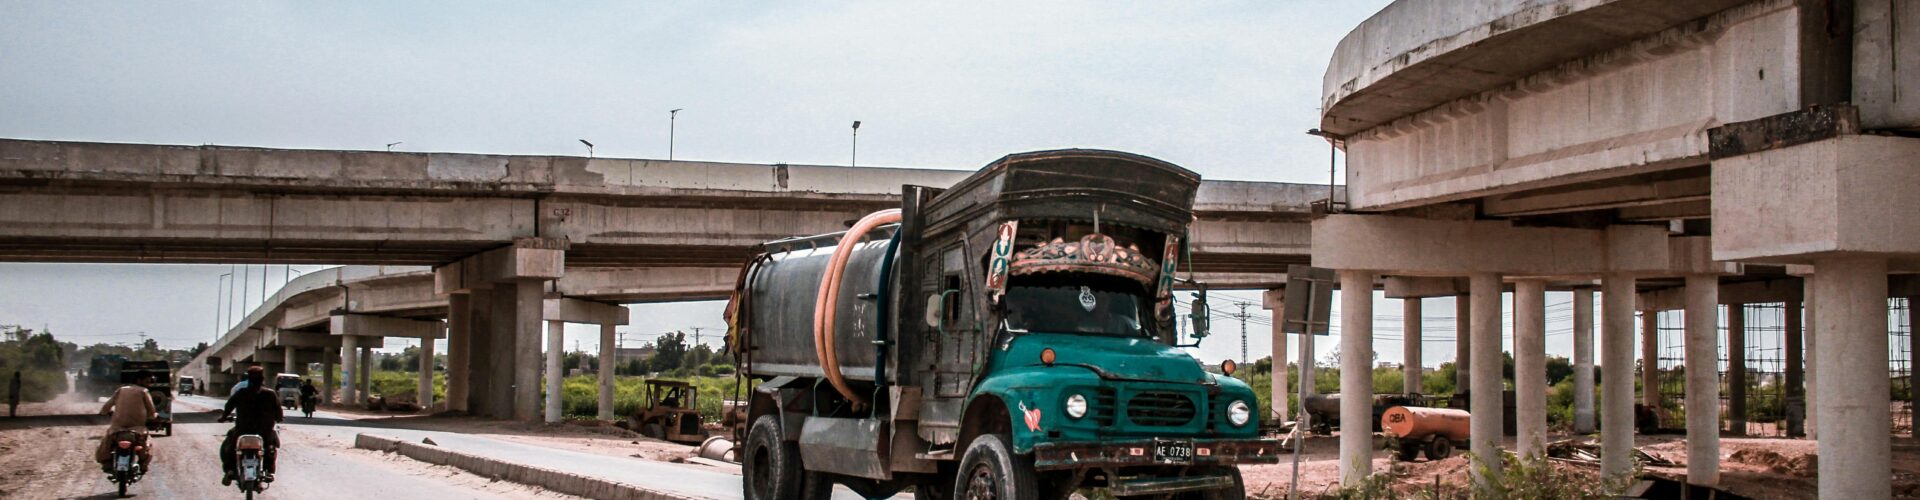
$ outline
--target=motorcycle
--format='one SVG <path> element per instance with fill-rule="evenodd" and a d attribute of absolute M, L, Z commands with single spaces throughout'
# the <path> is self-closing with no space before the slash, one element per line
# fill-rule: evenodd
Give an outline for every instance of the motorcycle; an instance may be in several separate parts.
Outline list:
<path fill-rule="evenodd" d="M 253 499 L 255 494 L 265 492 L 272 479 L 265 467 L 265 454 L 270 453 L 262 436 L 255 434 L 245 434 L 236 439 L 237 462 L 236 484 L 249 500 Z"/>
<path fill-rule="evenodd" d="M 313 417 L 318 400 L 318 396 L 303 396 L 301 403 L 301 408 L 306 418 L 311 418 Z"/>
<path fill-rule="evenodd" d="M 110 459 L 111 471 L 110 480 L 116 483 L 119 497 L 126 497 L 129 485 L 141 479 L 146 472 L 141 465 L 140 457 L 146 446 L 145 436 L 137 432 L 122 430 L 113 434 L 111 438 L 114 442 Z"/>

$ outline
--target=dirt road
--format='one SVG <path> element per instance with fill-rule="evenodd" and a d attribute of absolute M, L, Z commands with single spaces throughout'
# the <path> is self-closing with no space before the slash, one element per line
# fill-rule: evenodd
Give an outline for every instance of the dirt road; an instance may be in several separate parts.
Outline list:
<path fill-rule="evenodd" d="M 452 469 L 352 448 L 301 426 L 289 424 L 280 430 L 285 446 L 280 456 L 278 480 L 261 498 L 469 498 L 492 499 L 525 498 L 572 498 L 539 489 L 490 480 Z M 0 418 L 0 499 L 113 498 L 115 488 L 92 460 L 92 450 L 105 426 L 105 418 L 95 415 L 100 405 L 68 395 L 53 402 L 22 405 L 20 418 Z M 217 451 L 228 425 L 213 422 L 217 414 L 202 403 L 185 400 L 175 405 L 177 423 L 172 437 L 155 437 L 154 471 L 129 489 L 135 498 L 199 498 L 240 497 L 238 489 L 221 486 Z"/>

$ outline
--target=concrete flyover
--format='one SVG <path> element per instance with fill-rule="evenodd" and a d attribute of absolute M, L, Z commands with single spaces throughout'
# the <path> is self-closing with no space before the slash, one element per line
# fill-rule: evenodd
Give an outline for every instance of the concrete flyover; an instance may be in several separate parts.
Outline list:
<path fill-rule="evenodd" d="M 365 397 L 369 348 L 383 336 L 419 337 L 428 348 L 443 337 L 449 358 L 446 408 L 499 418 L 556 418 L 553 404 L 540 402 L 541 370 L 559 351 L 540 345 L 542 327 L 557 321 L 600 324 L 603 339 L 625 318 L 612 304 L 725 298 L 739 269 L 759 243 L 794 236 L 833 232 L 867 212 L 896 205 L 901 185 L 949 186 L 971 172 L 951 170 L 744 164 L 570 157 L 304 150 L 0 140 L 0 261 L 195 263 L 209 262 L 358 264 L 299 278 L 226 334 L 194 365 L 218 383 L 252 363 L 298 373 L 305 360 L 344 364 L 355 380 L 325 384 L 355 402 Z M 1214 288 L 1270 288 L 1283 283 L 1285 266 L 1307 262 L 1310 203 L 1325 196 L 1327 186 L 1208 180 L 1198 190 L 1191 269 Z"/>
<path fill-rule="evenodd" d="M 1361 24 L 1340 42 L 1324 75 L 1322 128 L 1348 155 L 1349 203 L 1342 212 L 1313 222 L 1313 262 L 1341 271 L 1342 282 L 1358 285 L 1384 275 L 1390 296 L 1410 298 L 1409 315 L 1417 315 L 1420 296 L 1464 296 L 1462 360 L 1500 356 L 1501 290 L 1515 289 L 1515 356 L 1520 380 L 1539 380 L 1541 292 L 1548 289 L 1575 289 L 1576 341 L 1576 427 L 1592 431 L 1593 292 L 1601 290 L 1601 363 L 1613 370 L 1633 368 L 1634 310 L 1684 309 L 1688 483 L 1710 486 L 1719 482 L 1716 305 L 1782 301 L 1788 311 L 1787 359 L 1788 405 L 1808 407 L 1804 432 L 1819 439 L 1819 495 L 1834 498 L 1885 498 L 1891 495 L 1887 299 L 1914 295 L 1908 274 L 1920 264 L 1920 199 L 1911 193 L 1920 183 L 1920 101 L 1895 97 L 1920 91 L 1920 80 L 1895 73 L 1920 61 L 1920 38 L 1893 36 L 1920 27 L 1920 11 L 1898 0 L 1809 1 L 1495 0 L 1466 4 L 1444 0 L 1398 0 Z M 1603 471 L 1620 474 L 1631 469 L 1633 380 L 1608 376 L 1602 388 Z M 1499 364 L 1468 363 L 1476 456 L 1494 458 L 1500 442 L 1480 432 L 1500 426 Z M 1544 424 L 1537 385 L 1516 387 L 1523 456 Z M 1350 484 L 1370 472 L 1364 445 L 1342 442 L 1343 479 Z M 1344 321 L 1343 335 L 1372 336 L 1371 317 Z M 1745 388 L 1736 362 L 1727 386 Z M 1368 399 L 1347 393 L 1344 401 L 1363 406 Z"/>

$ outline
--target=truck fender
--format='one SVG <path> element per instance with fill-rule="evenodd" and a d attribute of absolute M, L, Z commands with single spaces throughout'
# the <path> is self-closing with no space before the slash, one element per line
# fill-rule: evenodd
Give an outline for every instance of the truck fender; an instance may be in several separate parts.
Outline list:
<path fill-rule="evenodd" d="M 1010 438 L 1013 425 L 1011 414 L 1007 409 L 1005 402 L 999 395 L 991 393 L 979 393 L 970 399 L 964 409 L 958 440 L 955 445 L 957 450 L 965 449 L 978 435 L 998 433 L 1008 434 Z"/>
<path fill-rule="evenodd" d="M 781 436 L 784 441 L 797 441 L 806 413 L 797 411 L 789 411 L 788 402 L 793 401 L 802 396 L 810 389 L 810 385 L 802 382 L 796 377 L 774 377 L 754 387 L 749 404 L 746 422 L 752 422 L 762 415 L 774 414 L 778 416 L 781 428 Z M 739 436 L 740 442 L 744 442 L 745 436 Z"/>

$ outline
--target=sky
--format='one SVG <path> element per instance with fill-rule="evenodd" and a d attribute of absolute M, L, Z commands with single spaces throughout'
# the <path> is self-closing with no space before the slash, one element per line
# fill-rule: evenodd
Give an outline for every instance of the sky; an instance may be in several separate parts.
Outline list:
<path fill-rule="evenodd" d="M 671 143 L 675 159 L 771 163 L 845 164 L 852 160 L 850 123 L 860 119 L 858 165 L 972 169 L 1012 152 L 1068 147 L 1119 149 L 1169 160 L 1214 179 L 1324 183 L 1327 179 L 1327 145 L 1303 132 L 1317 125 L 1323 73 L 1336 42 L 1387 0 L 1244 2 L 854 2 L 783 4 L 567 2 L 511 3 L 344 2 L 0 3 L 0 138 L 372 150 L 485 153 L 585 155 L 579 138 L 594 142 L 598 157 L 666 158 Z M 42 328 L 81 342 L 138 342 L 142 333 L 171 348 L 212 339 L 223 316 L 240 316 L 260 301 L 260 266 L 0 264 L 0 323 Z M 633 347 L 665 331 L 723 327 L 720 302 L 631 306 L 632 324 L 621 328 Z M 1452 299 L 1427 300 L 1427 365 L 1452 360 Z M 1381 361 L 1399 360 L 1399 301 L 1376 297 L 1376 354 Z M 1240 353 L 1238 321 L 1220 320 L 1197 354 L 1209 364 Z M 1549 310 L 1549 352 L 1570 354 L 1570 315 Z M 597 329 L 578 324 L 568 328 L 567 348 L 597 349 Z M 288 276 L 322 267 L 269 265 L 265 273 L 268 295 Z M 1270 349 L 1270 327 L 1249 323 L 1249 349 L 1257 359 Z M 1259 291 L 1216 292 L 1215 310 L 1232 313 L 1231 300 L 1258 302 Z M 219 276 L 240 273 L 250 291 L 242 295 Z M 1570 301 L 1566 294 L 1549 294 L 1549 305 Z M 1324 352 L 1339 342 L 1328 337 L 1317 344 Z"/>

